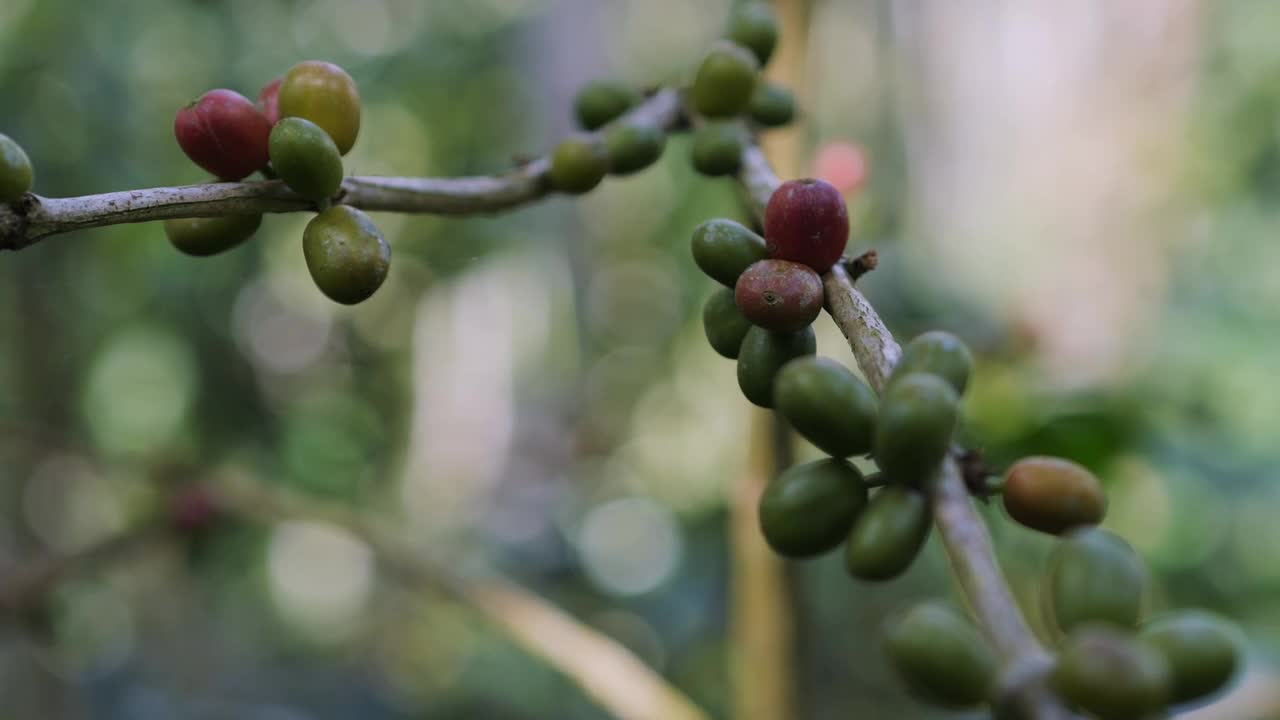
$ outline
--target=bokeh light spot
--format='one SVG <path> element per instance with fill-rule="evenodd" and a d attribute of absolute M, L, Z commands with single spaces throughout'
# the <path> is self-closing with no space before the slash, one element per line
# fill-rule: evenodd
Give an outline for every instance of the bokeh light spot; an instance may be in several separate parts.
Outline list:
<path fill-rule="evenodd" d="M 589 577 L 601 589 L 614 595 L 637 595 L 652 591 L 669 579 L 679 564 L 683 551 L 682 538 L 676 520 L 669 509 L 650 500 L 639 498 L 623 498 L 595 507 L 584 518 L 578 537 L 578 547 Z"/>
<path fill-rule="evenodd" d="M 182 429 L 193 400 L 195 385 L 194 360 L 189 349 L 168 332 L 152 328 L 137 328 L 119 332 L 97 357 L 91 369 L 83 399 L 84 411 L 95 439 L 104 450 L 117 453 L 135 453 L 160 448 L 172 441 Z"/>
<path fill-rule="evenodd" d="M 293 522 L 280 525 L 273 533 L 269 544 L 267 564 L 272 597 L 283 614 L 317 635 L 336 635 L 351 627 L 368 600 L 371 592 L 374 573 L 372 558 L 367 546 L 345 530 L 316 522 Z"/>

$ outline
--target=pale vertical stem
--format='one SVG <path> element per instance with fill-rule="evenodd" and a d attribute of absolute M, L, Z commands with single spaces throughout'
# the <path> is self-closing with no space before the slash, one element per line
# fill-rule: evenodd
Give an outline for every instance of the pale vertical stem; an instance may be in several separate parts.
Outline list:
<path fill-rule="evenodd" d="M 732 557 L 730 608 L 731 618 L 731 677 L 734 687 L 732 716 L 739 720 L 772 720 L 795 717 L 795 690 L 792 675 L 786 671 L 794 654 L 793 609 L 786 587 L 786 569 L 784 563 L 767 545 L 759 529 L 757 506 L 761 492 L 777 470 L 774 419 L 771 411 L 756 408 L 751 415 L 748 468 L 731 486 L 729 531 Z"/>

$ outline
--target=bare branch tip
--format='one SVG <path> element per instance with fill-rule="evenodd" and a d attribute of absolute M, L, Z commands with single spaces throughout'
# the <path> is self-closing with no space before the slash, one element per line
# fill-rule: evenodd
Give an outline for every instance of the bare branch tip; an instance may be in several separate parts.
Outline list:
<path fill-rule="evenodd" d="M 853 258 L 843 258 L 842 262 L 851 279 L 855 281 L 863 275 L 875 269 L 878 265 L 878 252 L 872 248 Z"/>

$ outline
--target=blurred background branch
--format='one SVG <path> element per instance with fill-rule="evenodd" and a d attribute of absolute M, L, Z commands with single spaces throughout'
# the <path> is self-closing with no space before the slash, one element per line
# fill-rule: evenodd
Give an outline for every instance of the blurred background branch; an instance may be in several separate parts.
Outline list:
<path fill-rule="evenodd" d="M 59 583 L 78 571 L 99 571 L 114 564 L 127 561 L 134 553 L 163 538 L 169 529 L 164 518 L 157 517 L 111 536 L 82 550 L 64 555 L 53 554 L 4 571 L 0 576 L 0 614 L 18 614 L 35 609 L 48 599 Z"/>
<path fill-rule="evenodd" d="M 519 586 L 497 578 L 477 579 L 464 576 L 445 563 L 432 560 L 424 551 L 406 542 L 392 519 L 363 515 L 344 506 L 319 501 L 277 488 L 270 489 L 242 479 L 219 486 L 219 495 L 232 512 L 267 523 L 300 520 L 330 524 L 353 534 L 368 544 L 381 564 L 405 582 L 434 590 L 483 615 L 523 649 L 565 675 L 615 717 L 627 720 L 708 720 L 708 715 L 620 644 Z"/>
<path fill-rule="evenodd" d="M 320 523 L 344 530 L 368 544 L 380 564 L 407 585 L 436 592 L 480 614 L 527 652 L 562 673 L 613 716 L 625 720 L 709 720 L 706 713 L 623 646 L 521 587 L 496 577 L 480 579 L 466 577 L 404 541 L 391 520 L 368 516 L 349 508 L 238 478 L 208 490 L 220 513 L 268 524 L 296 521 Z M 17 616 L 42 606 L 59 584 L 78 572 L 104 572 L 115 564 L 127 562 L 135 550 L 175 538 L 171 517 L 162 514 L 73 554 L 49 557 L 5 573 L 0 579 L 0 612 Z"/>

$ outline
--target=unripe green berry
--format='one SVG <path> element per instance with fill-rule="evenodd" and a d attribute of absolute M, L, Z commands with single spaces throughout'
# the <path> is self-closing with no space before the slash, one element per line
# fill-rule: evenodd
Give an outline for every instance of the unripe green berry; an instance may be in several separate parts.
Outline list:
<path fill-rule="evenodd" d="M 709 343 L 716 352 L 725 358 L 734 359 L 738 357 L 742 342 L 752 325 L 736 307 L 733 291 L 722 287 L 716 289 L 707 300 L 703 309 L 704 332 Z"/>
<path fill-rule="evenodd" d="M 698 69 L 691 91 L 692 105 L 698 114 L 711 118 L 722 118 L 737 115 L 746 110 L 757 82 L 760 64 L 751 51 L 733 42 L 720 41 L 707 53 Z"/>
<path fill-rule="evenodd" d="M 1153 619 L 1141 629 L 1140 639 L 1163 656 L 1171 672 L 1171 702 L 1182 703 L 1202 698 L 1219 691 L 1230 682 L 1240 665 L 1240 633 L 1231 623 L 1212 613 L 1200 609 L 1175 612 Z"/>
<path fill-rule="evenodd" d="M 791 424 L 794 429 L 820 449 L 834 457 L 846 457 L 867 452 L 871 448 L 878 400 L 870 387 L 839 362 L 828 358 L 802 357 L 787 363 L 779 373 L 774 386 L 774 406 Z"/>
<path fill-rule="evenodd" d="M 820 554 L 837 546 L 844 540 L 854 519 L 866 504 L 867 493 L 861 473 L 852 465 L 843 460 L 829 458 L 791 467 L 781 473 L 768 484 L 761 495 L 758 512 L 762 532 L 769 545 L 779 554 L 790 557 L 808 557 Z"/>
<path fill-rule="evenodd" d="M 749 115 L 753 121 L 764 127 L 779 127 L 789 124 L 795 117 L 795 100 L 791 92 L 785 88 L 774 84 L 760 83 L 754 91 L 748 107 Z"/>
<path fill-rule="evenodd" d="M 643 169 L 651 165 L 659 159 L 665 147 L 666 135 L 660 128 L 650 124 L 634 122 L 621 124 L 608 130 L 605 137 L 605 145 L 609 157 L 610 171 L 616 175 L 627 175 Z"/>
<path fill-rule="evenodd" d="M 739 276 L 754 263 L 767 258 L 765 240 L 745 226 L 732 220 L 720 218 L 704 222 L 695 228 L 691 241 L 692 253 L 695 262 L 702 271 L 721 284 L 734 288 Z"/>
<path fill-rule="evenodd" d="M 936 602 L 924 602 L 913 607 L 899 619 L 890 623 L 885 636 L 885 650 L 891 665 L 913 693 L 925 701 L 951 708 L 973 707 L 987 701 L 995 683 L 997 664 L 993 652 L 969 621 L 949 606 Z"/>
<path fill-rule="evenodd" d="M 811 326 L 797 332 L 773 332 L 753 325 L 746 334 L 739 351 L 737 367 L 737 376 L 740 388 L 747 399 L 757 406 L 769 408 L 773 406 L 774 383 L 779 370 L 788 362 L 798 357 L 815 354 L 816 350 L 816 336 Z"/>
<path fill-rule="evenodd" d="M 1071 635 L 1065 643 L 1051 676 L 1052 685 L 1065 701 L 1101 720 L 1140 720 L 1162 710 L 1169 700 L 1170 674 L 1167 663 L 1159 653 L 1126 633 L 1103 626 L 1086 626 Z"/>
<path fill-rule="evenodd" d="M 745 148 L 741 128 L 734 122 L 711 122 L 694 131 L 691 146 L 691 161 L 694 168 L 702 174 L 713 177 L 735 175 L 741 167 L 741 156 Z"/>
<path fill-rule="evenodd" d="M 574 111 L 579 124 L 585 130 L 595 130 L 616 119 L 640 102 L 641 98 L 638 92 L 620 83 L 605 81 L 597 81 L 584 86 L 578 93 L 574 101 Z"/>
<path fill-rule="evenodd" d="M 304 232 L 303 247 L 307 267 L 318 288 L 331 299 L 342 304 L 356 304 L 372 296 L 384 281 L 389 268 L 390 248 L 380 231 L 363 211 L 345 205 L 336 205 L 319 214 L 308 223 Z"/>
<path fill-rule="evenodd" d="M 0 133 L 0 202 L 5 203 L 16 201 L 31 189 L 33 181 L 33 172 L 31 163 L 23 148 L 8 136 Z"/>
<path fill-rule="evenodd" d="M 556 190 L 571 194 L 580 194 L 585 193 L 596 187 L 609 171 L 609 159 L 606 149 L 592 138 L 575 136 L 563 140 L 554 150 L 551 157 L 549 176 L 552 185 Z"/>
<path fill-rule="evenodd" d="M 909 568 L 927 541 L 931 526 L 930 506 L 926 495 L 917 489 L 899 485 L 891 485 L 881 489 L 872 498 L 867 508 L 853 525 L 845 549 L 845 566 L 850 575 L 860 580 L 883 581 L 897 577 Z"/>
<path fill-rule="evenodd" d="M 892 373 L 889 382 L 912 373 L 931 373 L 949 382 L 957 394 L 963 394 L 973 367 L 973 358 L 966 345 L 953 334 L 943 331 L 929 331 L 918 336 L 903 346 L 901 356 Z"/>
<path fill-rule="evenodd" d="M 322 128 L 331 138 L 341 154 L 345 155 L 354 146 L 360 127 L 361 102 L 355 82 L 344 70 L 335 64 L 319 61 L 306 61 L 293 66 L 284 76 L 277 93 L 277 104 L 280 118 L 301 117 L 311 121 Z"/>
<path fill-rule="evenodd" d="M 959 415 L 959 400 L 952 387 L 936 375 L 912 372 L 888 386 L 881 398 L 876 432 L 874 453 L 877 464 L 894 482 L 918 486 L 931 480 L 949 449 Z"/>
<path fill-rule="evenodd" d="M 1146 582 L 1146 573 L 1142 561 L 1130 546 L 1119 536 L 1099 528 L 1082 528 L 1068 533 L 1054 550 L 1049 559 L 1049 569 L 1046 577 L 1048 602 L 1052 619 L 1061 631 L 1068 632 L 1086 623 L 1105 623 L 1124 628 L 1134 628 L 1140 616 Z"/>
<path fill-rule="evenodd" d="M 269 150 L 272 167 L 277 174 L 291 189 L 307 198 L 318 202 L 332 197 L 340 187 L 343 177 L 343 165 L 339 150 L 327 133 L 319 126 L 306 119 L 298 117 L 286 117 L 277 122 L 270 133 Z"/>
<path fill-rule="evenodd" d="M 233 248 L 241 244 L 254 234 L 261 224 L 262 214 L 246 214 L 211 218 L 189 218 L 165 220 L 164 225 L 166 236 L 174 247 L 183 253 L 194 256 L 210 256 Z"/>
<path fill-rule="evenodd" d="M 727 36 L 736 43 L 751 50 L 761 66 L 768 62 L 777 44 L 779 32 L 777 21 L 770 7 L 764 2 L 752 0 L 741 5 L 731 14 Z"/>

